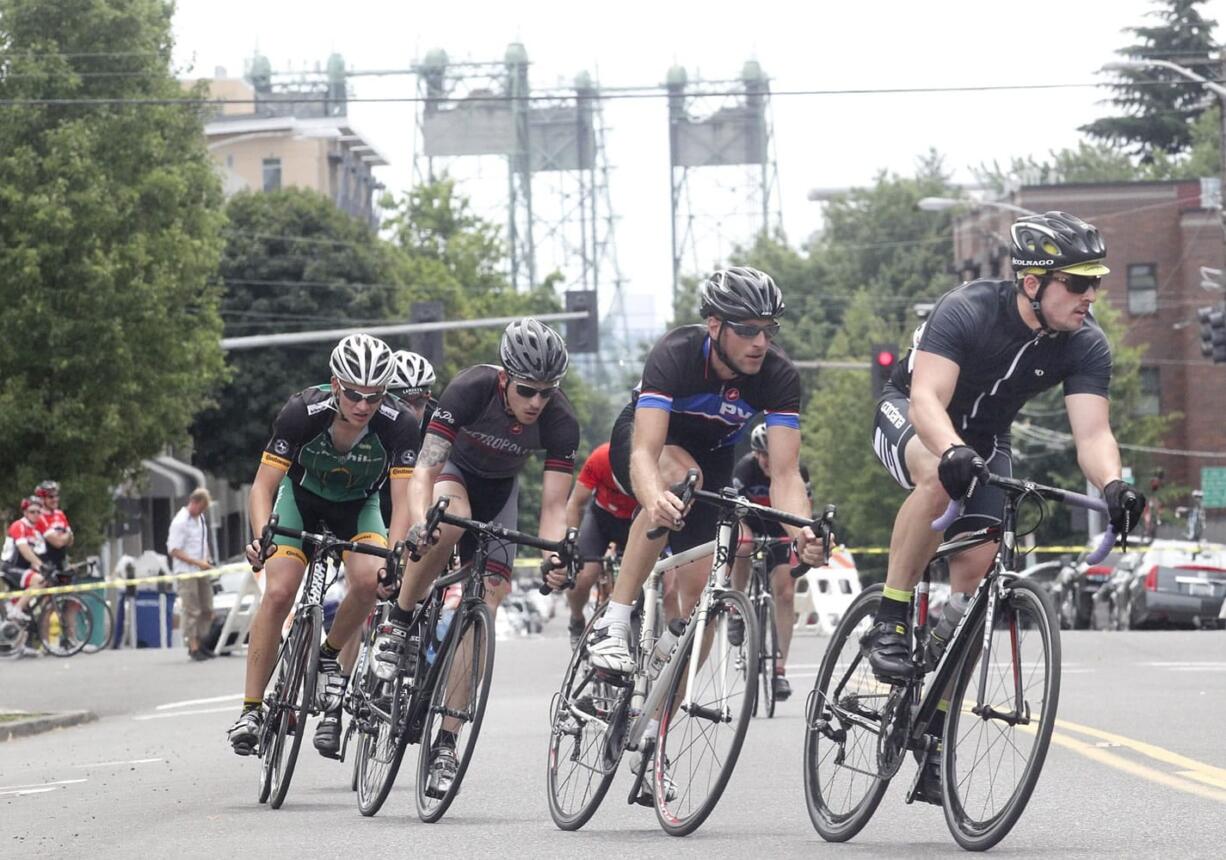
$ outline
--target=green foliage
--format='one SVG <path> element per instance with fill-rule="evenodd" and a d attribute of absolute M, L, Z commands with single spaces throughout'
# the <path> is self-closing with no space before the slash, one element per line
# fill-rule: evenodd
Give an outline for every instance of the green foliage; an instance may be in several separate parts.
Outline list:
<path fill-rule="evenodd" d="M 1110 101 L 1122 111 L 1120 115 L 1102 118 L 1081 127 L 1082 131 L 1097 139 L 1127 147 L 1146 164 L 1160 153 L 1173 155 L 1184 152 L 1192 146 L 1191 124 L 1205 109 L 1205 93 L 1202 87 L 1172 70 L 1160 68 L 1136 68 L 1117 71 L 1121 81 L 1113 86 L 1115 94 Z M 1216 49 L 1213 33 L 1216 21 L 1202 17 L 1199 7 L 1205 0 L 1156 0 L 1154 9 L 1146 16 L 1157 21 L 1154 25 L 1126 28 L 1137 40 L 1135 44 L 1120 49 L 1116 52 L 1125 58 L 1160 60 L 1177 63 L 1210 80 L 1216 79 L 1219 71 L 1216 64 L 1205 61 Z M 1155 80 L 1169 85 L 1154 85 Z"/>
<path fill-rule="evenodd" d="M 219 288 L 212 279 L 221 247 L 221 191 L 205 149 L 198 111 L 177 105 L 109 105 L 5 108 L 0 130 L 0 272 L 0 442 L 0 497 L 9 505 L 44 478 L 56 478 L 64 483 L 64 505 L 75 525 L 78 552 L 94 549 L 111 514 L 113 488 L 139 471 L 141 461 L 179 439 L 223 369 L 220 351 Z M 170 6 L 158 0 L 0 0 L 0 98 L 139 99 L 176 98 L 183 94 L 170 72 Z"/>
<path fill-rule="evenodd" d="M 369 225 L 341 211 L 324 196 L 312 191 L 293 189 L 269 193 L 243 192 L 229 199 L 226 210 L 229 220 L 219 273 L 226 287 L 221 309 L 227 337 L 371 324 L 387 324 L 401 305 L 395 250 L 379 240 Z M 216 395 L 216 404 L 200 413 L 193 428 L 196 465 L 236 484 L 251 480 L 277 410 L 294 391 L 329 381 L 328 359 L 334 342 L 313 343 L 235 350 L 226 355 L 231 377 Z"/>

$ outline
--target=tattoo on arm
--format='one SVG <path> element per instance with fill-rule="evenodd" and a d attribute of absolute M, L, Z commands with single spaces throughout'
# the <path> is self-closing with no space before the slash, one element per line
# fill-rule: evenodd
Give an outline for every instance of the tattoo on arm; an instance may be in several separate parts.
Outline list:
<path fill-rule="evenodd" d="M 426 437 L 417 459 L 417 467 L 430 467 L 442 465 L 446 462 L 451 448 L 451 443 L 436 435 L 431 434 Z"/>

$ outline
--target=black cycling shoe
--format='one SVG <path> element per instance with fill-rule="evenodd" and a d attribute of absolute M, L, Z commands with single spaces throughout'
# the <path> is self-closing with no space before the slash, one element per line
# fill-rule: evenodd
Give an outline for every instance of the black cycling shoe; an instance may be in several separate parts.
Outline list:
<path fill-rule="evenodd" d="M 570 645 L 572 652 L 578 647 L 582 634 L 586 627 L 586 620 L 581 616 L 580 618 L 571 618 L 568 625 L 568 630 Z"/>
<path fill-rule="evenodd" d="M 941 762 L 941 755 L 939 747 L 935 747 L 927 755 L 920 764 L 921 774 L 912 800 L 940 806 L 943 804 L 942 793 Z M 919 758 L 918 751 L 915 757 Z"/>
<path fill-rule="evenodd" d="M 889 684 L 904 683 L 913 677 L 914 670 L 909 639 L 906 634 L 906 626 L 894 621 L 877 621 L 862 637 L 860 641 L 861 648 L 878 680 Z"/>
<path fill-rule="evenodd" d="M 324 757 L 338 759 L 341 742 L 341 711 L 335 710 L 324 714 L 317 725 L 313 742 L 316 749 Z"/>
<path fill-rule="evenodd" d="M 779 702 L 786 701 L 792 695 L 792 689 L 790 683 L 784 675 L 776 674 L 773 679 L 773 691 L 775 700 Z"/>

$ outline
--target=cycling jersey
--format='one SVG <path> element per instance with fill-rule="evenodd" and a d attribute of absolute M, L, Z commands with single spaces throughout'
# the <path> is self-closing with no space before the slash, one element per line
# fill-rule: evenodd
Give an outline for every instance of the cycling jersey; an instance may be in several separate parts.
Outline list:
<path fill-rule="evenodd" d="M 329 385 L 321 385 L 306 389 L 291 396 L 274 422 L 272 435 L 263 452 L 261 463 L 288 473 L 289 480 L 304 490 L 331 502 L 362 500 L 375 493 L 387 478 L 410 477 L 420 443 L 418 426 L 405 405 L 395 397 L 386 397 L 348 453 L 340 453 L 332 443 L 331 426 L 337 413 Z"/>
<path fill-rule="evenodd" d="M 742 457 L 735 466 L 733 472 L 733 487 L 752 502 L 764 505 L 770 505 L 770 497 L 769 493 L 771 480 L 759 466 L 756 456 L 751 453 Z M 806 492 L 811 497 L 810 477 L 807 467 L 801 463 L 799 467 L 800 475 L 806 486 Z"/>
<path fill-rule="evenodd" d="M 10 524 L 0 556 L 0 562 L 17 567 L 27 568 L 30 566 L 24 556 L 21 555 L 17 547 L 21 545 L 28 545 L 35 554 L 41 557 L 45 552 L 46 546 L 43 534 L 36 525 L 30 524 L 26 518 L 22 517 Z"/>
<path fill-rule="evenodd" d="M 516 476 L 533 451 L 545 451 L 545 471 L 573 472 L 579 437 L 579 426 L 572 406 L 561 389 L 555 392 L 533 424 L 525 425 L 518 421 L 508 407 L 505 391 L 499 380 L 500 368 L 490 365 L 477 365 L 458 374 L 444 391 L 428 427 L 428 433 L 441 437 L 452 444 L 448 459 L 467 474 L 494 479 Z"/>
<path fill-rule="evenodd" d="M 606 442 L 593 450 L 582 467 L 577 478 L 577 482 L 595 492 L 594 504 L 616 517 L 623 519 L 631 518 L 637 506 L 637 500 L 623 492 L 613 473 L 609 457 L 610 443 Z"/>
<path fill-rule="evenodd" d="M 652 408 L 670 412 L 667 443 L 681 446 L 692 454 L 732 446 L 742 437 L 749 421 L 759 412 L 766 412 L 766 426 L 785 426 L 799 429 L 800 380 L 798 372 L 778 344 L 771 343 L 758 374 L 721 380 L 711 367 L 711 344 L 705 325 L 689 325 L 672 330 L 657 342 L 647 357 L 640 384 L 634 391 L 632 401 L 637 409 Z"/>
<path fill-rule="evenodd" d="M 1112 365 L 1109 344 L 1100 327 L 1090 315 L 1078 330 L 1047 335 L 1033 331 L 1023 320 L 1017 306 L 1017 289 L 1011 281 L 981 280 L 964 284 L 940 297 L 928 319 L 915 330 L 912 348 L 895 369 L 888 384 L 897 390 L 883 395 L 883 399 L 900 392 L 909 397 L 916 350 L 934 353 L 956 362 L 961 370 L 947 411 L 959 433 L 979 440 L 1006 433 L 1023 405 L 1038 394 L 1062 382 L 1065 395 L 1088 393 L 1108 397 Z"/>
<path fill-rule="evenodd" d="M 392 513 L 391 482 L 387 480 L 380 489 L 380 507 L 381 515 L 385 524 L 390 525 Z M 419 428 L 419 440 L 424 440 L 426 430 L 438 403 L 434 398 L 430 396 L 424 409 Z M 403 403 L 403 398 L 399 398 Z M 388 395 L 393 397 L 396 395 Z"/>
<path fill-rule="evenodd" d="M 70 524 L 62 509 L 42 513 L 37 523 L 37 529 L 44 535 L 53 532 L 65 532 L 70 530 Z M 67 547 L 55 548 L 48 542 L 44 552 L 39 556 L 50 563 L 61 564 L 67 559 Z"/>

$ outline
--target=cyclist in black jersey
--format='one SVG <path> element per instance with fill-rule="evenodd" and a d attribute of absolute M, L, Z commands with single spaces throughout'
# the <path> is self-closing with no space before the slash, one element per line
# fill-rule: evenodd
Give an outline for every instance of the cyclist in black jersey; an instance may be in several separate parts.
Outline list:
<path fill-rule="evenodd" d="M 964 516 L 949 531 L 952 535 L 995 522 L 1002 508 L 1000 492 L 974 486 L 984 466 L 996 474 L 1011 475 L 1010 425 L 1020 408 L 1037 393 L 1061 383 L 1079 462 L 1087 478 L 1104 492 L 1114 526 L 1127 530 L 1139 519 L 1146 499 L 1122 480 L 1119 448 L 1110 427 L 1108 392 L 1112 364 L 1108 341 L 1090 313 L 1104 275 L 1106 250 L 1099 232 L 1084 221 L 1060 211 L 1020 218 L 1012 227 L 1012 258 L 1016 281 L 980 280 L 964 284 L 941 297 L 927 320 L 916 330 L 912 349 L 896 369 L 879 400 L 873 435 L 875 453 L 899 484 L 911 492 L 898 511 L 891 539 L 885 593 L 874 625 L 863 640 L 873 670 L 885 681 L 908 677 L 912 663 L 906 632 L 912 590 L 942 537 L 929 527 L 951 501 L 970 494 Z M 996 546 L 989 544 L 950 559 L 951 591 L 971 592 L 990 565 Z M 927 763 L 919 797 L 940 803 L 939 765 L 935 751 Z"/>
<path fill-rule="evenodd" d="M 614 593 L 588 644 L 592 665 L 627 674 L 635 669 L 627 643 L 631 609 L 645 580 L 667 541 L 676 553 L 714 539 L 716 521 L 712 507 L 699 505 L 687 512 L 668 487 L 682 480 L 689 469 L 698 468 L 704 486 L 718 490 L 732 481 L 733 447 L 754 415 L 764 412 L 777 472 L 770 494 L 777 507 L 799 515 L 809 515 L 810 507 L 798 469 L 800 380 L 794 365 L 774 342 L 784 305 L 780 290 L 769 276 L 753 268 L 736 267 L 715 272 L 701 288 L 700 313 L 706 323 L 678 328 L 666 334 L 650 351 L 639 387 L 612 429 L 610 459 L 617 482 L 642 506 L 631 527 Z M 699 561 L 677 570 L 680 614 L 689 613 L 705 582 L 709 565 Z M 821 565 L 821 546 L 809 528 L 795 534 L 803 561 Z M 666 526 L 672 533 L 652 541 L 646 534 L 653 526 Z"/>
<path fill-rule="evenodd" d="M 420 437 L 424 439 L 428 424 L 438 403 L 432 395 L 432 388 L 436 381 L 435 372 L 430 362 L 419 354 L 405 350 L 398 350 L 393 355 L 393 373 L 387 384 L 388 392 L 403 402 L 419 425 Z M 392 512 L 391 482 L 385 482 L 380 492 L 381 510 L 385 522 L 389 524 Z M 356 637 L 349 647 L 356 647 L 357 641 Z"/>
<path fill-rule="evenodd" d="M 400 594 L 376 640 L 374 672 L 390 679 L 398 667 L 416 659 L 408 643 L 408 626 L 416 603 L 422 599 L 459 541 L 462 561 L 470 561 L 476 546 L 473 537 L 452 526 L 443 526 L 435 536 L 423 534 L 427 509 L 441 496 L 450 497 L 449 514 L 518 528 L 518 474 L 533 451 L 545 451 L 540 510 L 539 537 L 550 542 L 563 539 L 566 528 L 565 504 L 570 490 L 580 432 L 573 408 L 559 386 L 569 363 L 564 341 L 553 329 L 530 317 L 509 324 L 500 343 L 501 366 L 477 365 L 458 374 L 445 389 L 429 425 L 407 496 L 412 523 L 409 540 L 423 550 L 421 561 L 406 561 Z M 487 562 L 486 599 L 494 613 L 510 590 L 515 544 L 493 547 Z M 454 742 L 442 736 L 432 765 L 445 779 L 455 766 Z M 549 582 L 556 588 L 565 581 L 563 573 L 550 573 Z"/>
<path fill-rule="evenodd" d="M 403 487 L 411 476 L 419 445 L 419 430 L 407 408 L 396 399 L 386 397 L 386 382 L 392 370 L 392 351 L 381 341 L 363 333 L 344 337 L 331 354 L 331 383 L 306 389 L 292 396 L 276 418 L 249 495 L 250 525 L 258 535 L 273 512 L 287 528 L 313 530 L 321 520 L 340 538 L 385 547 L 406 537 L 410 522 L 406 492 L 393 492 L 393 515 L 390 527 L 385 526 L 379 510 L 379 489 L 386 480 Z M 265 591 L 250 631 L 243 712 L 228 734 L 232 745 L 240 756 L 254 753 L 263 718 L 262 699 L 275 662 L 282 625 L 291 608 L 308 559 L 300 541 L 278 537 L 276 550 L 265 564 Z M 315 745 L 324 755 L 334 755 L 339 747 L 340 707 L 351 666 L 342 667 L 337 656 L 374 606 L 381 561 L 371 556 L 352 554 L 345 558 L 348 592 L 337 611 L 319 654 L 319 703 L 325 714 L 317 728 Z M 246 549 L 248 560 L 256 564 L 262 551 L 257 537 Z"/>
<path fill-rule="evenodd" d="M 791 548 L 788 543 L 774 542 L 766 551 L 766 564 L 771 580 L 771 592 L 776 608 L 777 625 L 776 638 L 779 654 L 773 681 L 775 699 L 782 702 L 790 697 L 791 688 L 786 676 L 786 664 L 793 632 L 795 613 L 794 604 L 795 582 L 791 574 Z M 752 502 L 769 505 L 772 468 L 765 424 L 757 424 L 750 434 L 751 451 L 738 461 L 733 471 L 732 486 Z M 750 569 L 749 546 L 754 534 L 782 540 L 787 534 L 777 522 L 760 522 L 751 517 L 745 521 L 749 534 L 742 533 L 732 571 L 732 586 L 743 591 L 747 588 Z M 809 472 L 806 466 L 800 463 L 799 471 L 811 504 L 812 497 Z"/>

